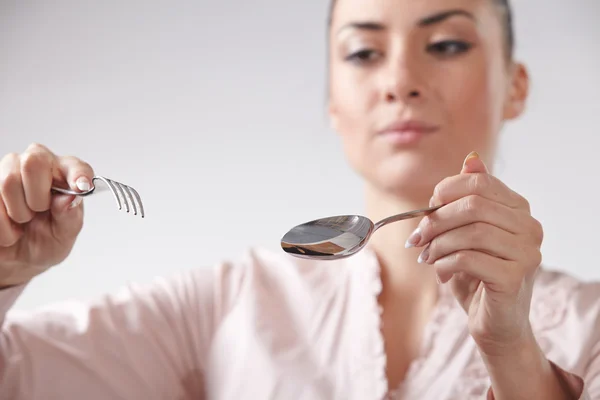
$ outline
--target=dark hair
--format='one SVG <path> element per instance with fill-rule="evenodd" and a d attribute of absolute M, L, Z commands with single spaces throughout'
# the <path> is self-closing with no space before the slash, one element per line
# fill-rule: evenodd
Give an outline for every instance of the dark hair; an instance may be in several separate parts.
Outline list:
<path fill-rule="evenodd" d="M 507 58 L 512 59 L 514 54 L 515 40 L 513 21 L 512 8 L 509 0 L 491 0 L 500 10 L 505 39 L 505 46 Z M 328 17 L 328 25 L 330 28 L 332 21 L 333 13 L 337 0 L 330 0 L 330 5 Z"/>

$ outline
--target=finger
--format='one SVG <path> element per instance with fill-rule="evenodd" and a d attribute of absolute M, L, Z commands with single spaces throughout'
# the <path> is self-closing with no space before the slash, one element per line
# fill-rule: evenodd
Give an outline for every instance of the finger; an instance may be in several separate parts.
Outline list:
<path fill-rule="evenodd" d="M 50 211 L 53 216 L 57 220 L 64 216 L 63 214 L 70 210 L 70 209 L 78 206 L 82 202 L 82 197 L 60 194 L 54 194 L 52 197 Z"/>
<path fill-rule="evenodd" d="M 509 188 L 497 178 L 487 173 L 469 173 L 467 174 L 461 174 L 449 177 L 443 180 L 435 187 L 433 195 L 430 201 L 430 206 L 448 204 L 461 198 L 471 195 L 477 195 L 505 205 L 510 208 L 521 209 L 529 212 L 530 208 L 527 200 Z"/>
<path fill-rule="evenodd" d="M 27 206 L 33 211 L 38 212 L 46 211 L 50 208 L 51 194 L 51 189 L 53 178 L 53 168 L 55 156 L 48 149 L 41 145 L 32 143 L 20 157 L 20 167 Z"/>
<path fill-rule="evenodd" d="M 89 164 L 75 157 L 69 156 L 57 157 L 55 164 L 57 179 L 61 182 L 60 185 L 64 186 L 76 191 L 86 191 L 90 189 L 92 180 L 94 175 L 94 171 Z M 72 196 L 54 195 L 51 211 L 56 218 L 60 219 L 62 213 L 68 211 L 70 207 L 77 207 L 82 201 L 82 197 Z"/>
<path fill-rule="evenodd" d="M 456 228 L 477 222 L 484 222 L 511 233 L 524 233 L 528 227 L 527 223 L 531 217 L 525 212 L 510 208 L 502 204 L 477 195 L 470 195 L 445 205 L 422 219 L 414 233 L 407 240 L 406 247 L 423 246 L 440 234 Z"/>
<path fill-rule="evenodd" d="M 20 169 L 19 155 L 14 153 L 6 156 L 0 161 L 0 195 L 4 204 L 7 214 L 10 219 L 18 224 L 22 224 L 28 222 L 33 218 L 35 214 L 28 206 L 26 202 L 24 189 Z"/>
<path fill-rule="evenodd" d="M 52 231 L 54 236 L 58 241 L 67 242 L 74 240 L 80 232 L 83 226 L 83 206 L 82 197 L 78 196 L 58 195 L 54 195 L 51 208 L 52 226 Z"/>
<path fill-rule="evenodd" d="M 58 240 L 71 240 L 75 238 L 81 230 L 83 225 L 83 208 L 81 196 L 73 196 L 55 195 L 52 203 L 51 214 L 54 222 L 53 231 Z M 57 169 L 68 185 L 73 190 L 85 191 L 89 189 L 94 175 L 94 172 L 90 165 L 75 157 L 67 156 L 57 158 Z"/>
<path fill-rule="evenodd" d="M 487 166 L 485 164 L 477 152 L 473 151 L 465 158 L 461 172 L 461 174 L 468 173 L 489 173 Z"/>
<path fill-rule="evenodd" d="M 441 283 L 445 283 L 451 279 L 454 274 L 462 273 L 481 281 L 489 288 L 494 291 L 502 292 L 520 285 L 522 281 L 524 274 L 516 262 L 500 259 L 479 251 L 473 250 L 462 250 L 450 254 L 437 260 L 433 265 L 439 278 Z"/>
<path fill-rule="evenodd" d="M 446 232 L 434 238 L 419 256 L 419 262 L 430 264 L 434 263 L 439 259 L 462 250 L 475 250 L 486 253 L 494 257 L 512 261 L 522 260 L 524 257 L 523 240 L 518 236 L 489 224 L 481 222 L 476 222 Z"/>
<path fill-rule="evenodd" d="M 450 275 L 450 278 L 443 277 L 450 281 L 451 289 L 454 296 L 463 309 L 468 313 L 468 309 L 473 299 L 477 296 L 481 296 L 480 286 L 483 286 L 480 280 L 470 276 L 465 273 L 460 272 L 455 274 Z"/>
<path fill-rule="evenodd" d="M 57 159 L 57 167 L 63 177 L 72 190 L 76 190 L 85 191 L 90 189 L 92 180 L 94 176 L 94 169 L 87 163 L 78 158 L 70 156 L 62 156 Z"/>
<path fill-rule="evenodd" d="M 17 243 L 21 236 L 23 232 L 22 228 L 13 221 L 9 216 L 3 200 L 0 197 L 0 249 L 3 247 L 10 247 Z"/>

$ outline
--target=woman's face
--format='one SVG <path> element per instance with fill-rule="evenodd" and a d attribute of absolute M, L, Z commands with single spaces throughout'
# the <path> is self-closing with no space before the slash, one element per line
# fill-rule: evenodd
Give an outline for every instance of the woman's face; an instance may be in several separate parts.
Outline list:
<path fill-rule="evenodd" d="M 330 35 L 330 115 L 333 127 L 341 135 L 346 154 L 351 164 L 373 187 L 392 193 L 428 199 L 434 186 L 445 177 L 459 172 L 464 158 L 471 151 L 476 150 L 491 163 L 496 137 L 504 120 L 517 117 L 522 111 L 527 92 L 527 76 L 523 67 L 509 62 L 506 56 L 504 34 L 499 9 L 489 0 L 338 0 L 332 16 Z"/>

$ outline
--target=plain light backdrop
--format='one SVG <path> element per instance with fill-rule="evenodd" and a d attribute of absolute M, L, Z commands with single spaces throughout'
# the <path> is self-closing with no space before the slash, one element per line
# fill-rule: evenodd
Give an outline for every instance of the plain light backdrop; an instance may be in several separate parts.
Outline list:
<path fill-rule="evenodd" d="M 60 154 L 74 154 L 90 162 L 97 172 L 131 185 L 141 193 L 148 213 L 145 220 L 117 211 L 109 192 L 86 199 L 86 225 L 68 261 L 34 280 L 17 302 L 15 309 L 29 309 L 54 301 L 73 298 L 88 299 L 132 281 L 146 282 L 158 275 L 169 275 L 184 269 L 209 266 L 225 258 L 237 258 L 252 244 L 279 249 L 279 239 L 291 226 L 322 215 L 363 212 L 361 180 L 347 167 L 337 136 L 328 129 L 325 110 L 325 28 L 327 1 L 178 1 L 0 0 L 0 154 L 23 151 L 30 142 L 41 142 Z M 597 238 L 600 219 L 598 208 L 600 85 L 600 3 L 596 0 L 522 0 L 515 3 L 518 55 L 528 63 L 534 85 L 527 115 L 506 127 L 496 174 L 531 201 L 534 214 L 545 227 L 544 264 L 586 279 L 600 279 Z"/>

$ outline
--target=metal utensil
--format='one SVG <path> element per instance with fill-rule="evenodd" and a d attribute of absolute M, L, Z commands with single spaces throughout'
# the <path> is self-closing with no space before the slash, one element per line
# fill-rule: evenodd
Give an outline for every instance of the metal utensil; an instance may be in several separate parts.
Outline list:
<path fill-rule="evenodd" d="M 411 211 L 391 216 L 375 223 L 365 216 L 357 215 L 349 215 L 335 216 L 318 219 L 304 223 L 293 228 L 285 234 L 281 240 L 281 247 L 287 253 L 300 258 L 331 260 L 352 256 L 361 250 L 367 243 L 372 234 L 378 229 L 390 223 L 427 215 L 443 206 L 442 205 L 424 209 Z"/>
<path fill-rule="evenodd" d="M 100 181 L 104 183 L 106 187 L 113 195 L 116 201 L 118 209 L 121 210 L 124 204 L 127 214 L 133 209 L 133 214 L 138 216 L 138 212 L 143 219 L 145 216 L 144 209 L 141 198 L 136 190 L 129 186 L 111 179 L 101 176 L 95 176 L 92 180 L 91 187 L 89 190 L 80 192 L 52 186 L 52 191 L 63 194 L 78 196 L 87 196 L 101 189 L 96 186 L 95 182 Z"/>

